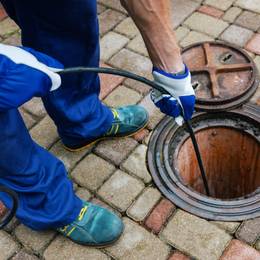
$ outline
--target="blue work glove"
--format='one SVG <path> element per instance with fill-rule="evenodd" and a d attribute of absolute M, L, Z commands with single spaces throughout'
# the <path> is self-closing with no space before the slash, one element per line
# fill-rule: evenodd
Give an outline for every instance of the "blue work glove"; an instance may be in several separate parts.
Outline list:
<path fill-rule="evenodd" d="M 156 68 L 153 69 L 153 73 L 154 81 L 164 89 L 171 94 L 163 94 L 159 91 L 154 89 L 151 93 L 151 98 L 155 105 L 164 113 L 175 118 L 176 123 L 179 125 L 183 125 L 183 119 L 188 120 L 191 118 L 194 111 L 195 101 L 195 93 L 192 87 L 191 82 L 191 76 L 189 70 L 185 65 L 185 73 L 180 75 L 173 74 L 165 72 Z"/>
<path fill-rule="evenodd" d="M 64 67 L 62 64 L 50 57 L 29 48 L 9 46 L 8 45 L 0 44 L 0 112 L 3 111 L 18 107 L 29 100 L 33 97 L 42 97 L 46 95 L 51 91 L 56 90 L 61 84 L 61 77 L 56 72 Z"/>

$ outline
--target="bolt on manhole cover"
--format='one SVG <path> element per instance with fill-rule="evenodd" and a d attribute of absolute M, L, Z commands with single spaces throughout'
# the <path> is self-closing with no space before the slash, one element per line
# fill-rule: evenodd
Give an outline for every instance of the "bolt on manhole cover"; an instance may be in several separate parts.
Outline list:
<path fill-rule="evenodd" d="M 242 105 L 254 94 L 259 83 L 257 70 L 251 58 L 241 50 L 233 46 L 220 43 L 207 43 L 196 44 L 186 48 L 183 53 L 184 61 L 191 69 L 193 86 L 196 90 L 197 99 L 197 113 L 192 117 L 191 123 L 197 139 L 205 169 L 211 194 L 209 198 L 206 194 L 191 139 L 185 125 L 179 127 L 172 118 L 166 117 L 161 121 L 153 132 L 148 145 L 147 161 L 149 169 L 155 183 L 162 193 L 176 205 L 185 210 L 206 219 L 228 221 L 238 221 L 256 217 L 260 217 L 260 107 L 250 104 Z"/>
<path fill-rule="evenodd" d="M 236 107 L 244 103 L 254 94 L 259 83 L 257 75 L 257 70 L 253 61 L 246 52 L 231 45 L 215 42 L 207 42 L 203 43 L 195 44 L 185 48 L 182 54 L 184 61 L 190 69 L 192 76 L 192 84 L 196 92 L 197 99 L 197 103 L 196 107 L 201 110 L 209 111 L 214 111 L 228 109 Z"/>

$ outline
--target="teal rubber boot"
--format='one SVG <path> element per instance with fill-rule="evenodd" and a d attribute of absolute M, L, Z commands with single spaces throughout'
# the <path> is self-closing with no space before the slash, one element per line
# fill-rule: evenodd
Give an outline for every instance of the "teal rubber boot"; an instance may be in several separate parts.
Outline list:
<path fill-rule="evenodd" d="M 80 151 L 97 142 L 104 139 L 119 137 L 125 137 L 133 135 L 141 130 L 146 127 L 148 122 L 149 118 L 148 112 L 142 106 L 134 105 L 129 105 L 131 106 L 126 106 L 113 109 L 111 111 L 114 117 L 111 127 L 104 135 L 96 139 L 92 140 L 86 140 L 79 144 L 71 146 L 64 144 L 65 148 L 70 151 Z"/>
<path fill-rule="evenodd" d="M 121 220 L 118 216 L 106 209 L 88 202 L 83 202 L 83 206 L 79 215 L 75 221 L 69 225 L 62 228 L 57 229 L 58 232 L 76 243 L 88 246 L 99 247 L 104 247 L 112 244 L 118 240 L 122 233 L 124 228 L 123 222 Z"/>

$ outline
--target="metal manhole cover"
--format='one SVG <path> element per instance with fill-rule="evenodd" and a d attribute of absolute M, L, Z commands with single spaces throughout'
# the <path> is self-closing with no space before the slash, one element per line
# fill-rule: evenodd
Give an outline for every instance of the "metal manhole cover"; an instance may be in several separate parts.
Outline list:
<path fill-rule="evenodd" d="M 242 108 L 230 111 L 221 111 L 213 113 L 200 112 L 195 114 L 191 122 L 197 138 L 205 168 L 212 197 L 206 196 L 200 172 L 190 138 L 185 126 L 181 127 L 174 123 L 172 118 L 166 117 L 161 121 L 154 131 L 150 139 L 147 156 L 148 167 L 155 183 L 162 193 L 176 205 L 189 212 L 207 219 L 227 221 L 238 221 L 258 217 L 260 217 L 260 108 L 252 105 L 244 105 Z"/>
<path fill-rule="evenodd" d="M 218 111 L 237 107 L 246 102 L 255 92 L 259 82 L 257 69 L 253 61 L 246 52 L 232 45 L 215 42 L 206 42 L 192 45 L 184 49 L 182 54 L 184 61 L 190 69 L 192 76 L 192 83 L 196 93 L 197 99 L 196 110 L 211 111 Z"/>

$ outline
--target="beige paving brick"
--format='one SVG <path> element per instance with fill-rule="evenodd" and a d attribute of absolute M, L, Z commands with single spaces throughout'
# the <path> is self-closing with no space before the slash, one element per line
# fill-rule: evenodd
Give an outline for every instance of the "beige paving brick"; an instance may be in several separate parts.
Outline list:
<path fill-rule="evenodd" d="M 228 23 L 210 16 L 201 13 L 195 12 L 197 13 L 194 13 L 186 20 L 184 24 L 188 26 L 188 27 L 192 29 L 209 35 L 216 38 L 217 37 L 228 27 Z"/>
<path fill-rule="evenodd" d="M 255 13 L 247 11 L 244 11 L 237 19 L 234 23 L 242 27 L 248 28 L 249 30 L 256 31 L 259 29 L 260 25 L 260 14 Z M 260 2 L 259 3 L 260 5 Z"/>
<path fill-rule="evenodd" d="M 228 27 L 220 37 L 220 39 L 230 43 L 234 44 L 238 46 L 243 47 L 253 35 L 253 32 L 247 29 L 240 27 L 236 25 L 230 25 L 232 26 Z"/>
<path fill-rule="evenodd" d="M 148 95 L 141 101 L 140 105 L 144 107 L 148 112 L 149 114 L 149 122 L 147 126 L 148 129 L 151 130 L 155 128 L 156 126 L 161 120 L 165 115 L 162 113 L 161 113 L 159 109 L 155 106 L 150 97 L 150 95 Z"/>
<path fill-rule="evenodd" d="M 176 28 L 189 16 L 194 12 L 199 5 L 199 3 L 189 0 L 185 0 L 185 4 L 183 4 L 183 0 L 171 0 L 172 4 L 172 23 L 174 28 Z"/>
<path fill-rule="evenodd" d="M 115 28 L 120 22 L 126 18 L 127 17 L 123 14 L 119 12 L 109 9 L 108 9 L 99 15 L 99 19 L 100 35 L 102 36 L 108 32 L 109 31 Z"/>
<path fill-rule="evenodd" d="M 120 1 L 116 0 L 98 0 L 98 3 L 102 4 L 107 7 L 113 9 L 114 9 L 121 12 L 126 13 L 127 13 L 125 9 L 121 6 Z"/>
<path fill-rule="evenodd" d="M 126 70 L 140 75 L 145 77 L 152 78 L 151 72 L 152 70 L 152 65 L 151 61 L 147 58 L 126 49 L 122 49 L 121 51 L 114 56 L 113 57 L 109 62 L 112 66 Z"/>
<path fill-rule="evenodd" d="M 108 8 L 100 4 L 97 4 L 97 13 L 100 14 L 106 10 Z"/>
<path fill-rule="evenodd" d="M 109 94 L 104 101 L 104 103 L 110 107 L 117 107 L 129 105 L 138 103 L 142 98 L 141 94 L 140 94 L 134 90 L 133 90 L 122 85 L 118 87 Z"/>
<path fill-rule="evenodd" d="M 58 236 L 50 245 L 46 250 L 45 249 L 44 256 L 45 260 L 84 260 L 88 259 L 99 260 L 106 260 L 111 259 L 105 254 L 97 249 L 80 245 L 77 244 L 64 237 L 60 236 Z"/>
<path fill-rule="evenodd" d="M 3 231 L 0 231 L 0 250 L 1 254 L 0 259 L 2 260 L 6 260 L 8 259 L 18 251 L 19 247 L 19 245 L 14 241 L 10 235 Z"/>
<path fill-rule="evenodd" d="M 145 183 L 149 183 L 151 180 L 151 176 L 148 171 L 146 165 L 146 157 L 147 147 L 144 145 L 139 145 L 127 159 L 122 165 L 122 168 L 126 171 L 137 176 L 142 179 Z"/>
<path fill-rule="evenodd" d="M 101 54 L 101 60 L 106 61 L 108 61 L 111 57 L 125 46 L 129 40 L 127 37 L 121 35 L 114 32 L 108 32 L 108 33 L 104 35 L 100 42 Z"/>
<path fill-rule="evenodd" d="M 229 242 L 230 242 L 231 238 L 226 232 L 218 228 L 214 225 L 202 219 L 180 210 L 179 209 L 163 231 L 162 237 L 166 239 L 171 245 L 185 253 L 197 259 L 218 260 L 222 254 Z"/>
<path fill-rule="evenodd" d="M 47 149 L 59 139 L 55 124 L 53 122 L 49 116 L 46 116 L 36 125 L 30 130 L 30 133 L 32 137 L 38 144 Z"/>
<path fill-rule="evenodd" d="M 45 116 L 46 115 L 46 111 L 40 98 L 34 98 L 32 99 L 24 104 L 23 103 L 23 108 L 30 113 L 36 116 L 41 118 Z"/>
<path fill-rule="evenodd" d="M 53 231 L 44 231 L 38 232 L 40 231 L 34 231 L 30 229 L 22 224 L 15 229 L 15 235 L 20 242 L 28 249 L 32 249 L 32 250 L 37 252 L 40 251 L 45 248 L 54 237 L 55 236 L 55 232 Z"/>
<path fill-rule="evenodd" d="M 168 255 L 170 252 L 170 248 L 159 239 L 137 224 L 127 218 L 124 218 L 125 229 L 124 233 L 120 239 L 116 244 L 111 247 L 106 248 L 106 251 L 110 254 L 115 258 L 121 260 L 133 260 L 137 259 L 148 260 L 164 260 L 168 259 Z"/>
<path fill-rule="evenodd" d="M 103 159 L 99 157 L 94 154 L 89 154 L 78 164 L 72 172 L 71 175 L 74 181 L 79 184 L 79 185 L 87 188 L 92 191 L 94 191 L 98 189 L 111 174 L 115 171 L 115 167 L 114 166 Z"/>
<path fill-rule="evenodd" d="M 107 160 L 112 162 L 117 165 L 120 165 L 122 161 L 126 159 L 129 154 L 133 151 L 138 144 L 134 139 L 130 138 L 124 138 L 120 139 L 117 138 L 113 140 L 113 139 L 105 141 L 100 142 L 97 146 L 95 150 L 95 154 L 96 153 Z"/>
<path fill-rule="evenodd" d="M 231 234 L 235 233 L 238 228 L 239 227 L 241 223 L 237 222 L 225 222 L 217 221 L 213 221 L 210 223 L 214 224 L 220 228 L 226 231 Z"/>
<path fill-rule="evenodd" d="M 20 252 L 10 259 L 13 260 L 35 260 L 40 259 L 34 255 L 29 254 L 23 250 L 20 251 Z"/>
<path fill-rule="evenodd" d="M 127 37 L 131 39 L 138 35 L 139 33 L 138 29 L 137 28 L 132 19 L 133 18 L 128 17 L 127 18 L 122 21 L 122 22 L 118 24 L 114 30 L 116 32 L 126 36 Z"/>
<path fill-rule="evenodd" d="M 260 9 L 259 0 L 237 0 L 235 3 L 235 5 L 240 7 L 240 8 L 249 10 L 255 12 L 260 13 Z"/>
<path fill-rule="evenodd" d="M 259 252 L 260 250 L 260 239 L 256 242 L 255 247 Z"/>
<path fill-rule="evenodd" d="M 106 202 L 115 207 L 121 211 L 125 211 L 131 204 L 142 190 L 144 188 L 144 184 L 140 181 L 134 178 L 122 171 L 118 170 L 111 177 L 101 188 L 98 192 L 99 196 L 101 196 Z"/>
<path fill-rule="evenodd" d="M 142 35 L 137 35 L 133 40 L 128 43 L 127 48 L 131 50 L 144 56 L 147 56 L 148 58 L 149 55 L 145 45 L 142 37 L 140 36 Z"/>
<path fill-rule="evenodd" d="M 231 7 L 231 6 L 235 0 L 206 0 L 204 3 L 204 4 L 209 5 L 222 10 L 225 11 L 230 7 Z"/>
<path fill-rule="evenodd" d="M 6 18 L 8 19 L 4 19 L 1 23 L 0 30 L 0 36 L 4 37 L 2 38 L 6 38 L 8 37 L 15 32 L 19 30 L 18 26 L 14 23 L 14 21 L 9 18 Z"/>
<path fill-rule="evenodd" d="M 187 36 L 190 31 L 188 28 L 180 26 L 175 32 L 178 43 L 179 42 L 186 36 Z"/>
<path fill-rule="evenodd" d="M 208 41 L 214 41 L 214 38 L 213 38 L 209 36 L 198 32 L 192 31 L 180 42 L 180 45 L 183 47 L 187 47 L 189 45 L 194 44 L 199 42 Z"/>
<path fill-rule="evenodd" d="M 150 187 L 144 190 L 144 191 L 139 197 L 127 211 L 127 215 L 134 219 L 136 221 L 143 221 L 145 218 L 151 211 L 159 200 L 161 196 L 160 192 L 157 189 Z"/>
<path fill-rule="evenodd" d="M 76 195 L 83 200 L 88 201 L 90 200 L 88 199 L 90 199 L 92 195 L 91 194 L 87 189 L 83 188 L 78 188 L 76 192 Z"/>
<path fill-rule="evenodd" d="M 50 152 L 60 159 L 64 164 L 65 165 L 67 170 L 70 171 L 74 168 L 74 167 L 85 155 L 91 151 L 92 147 L 87 148 L 77 152 L 71 152 L 65 149 L 61 141 L 60 141 L 51 147 Z"/>
<path fill-rule="evenodd" d="M 22 45 L 21 42 L 21 37 L 20 32 L 18 32 L 13 34 L 9 37 L 7 38 L 2 42 L 5 44 L 16 46 L 20 46 Z"/>
<path fill-rule="evenodd" d="M 224 20 L 228 22 L 233 23 L 236 18 L 241 14 L 242 10 L 240 8 L 236 7 L 230 7 L 232 8 L 228 9 L 222 18 Z"/>
<path fill-rule="evenodd" d="M 27 128 L 29 129 L 31 128 L 35 125 L 36 121 L 36 120 L 33 119 L 31 115 L 24 111 L 23 109 L 19 109 L 19 111 L 24 121 Z"/>

